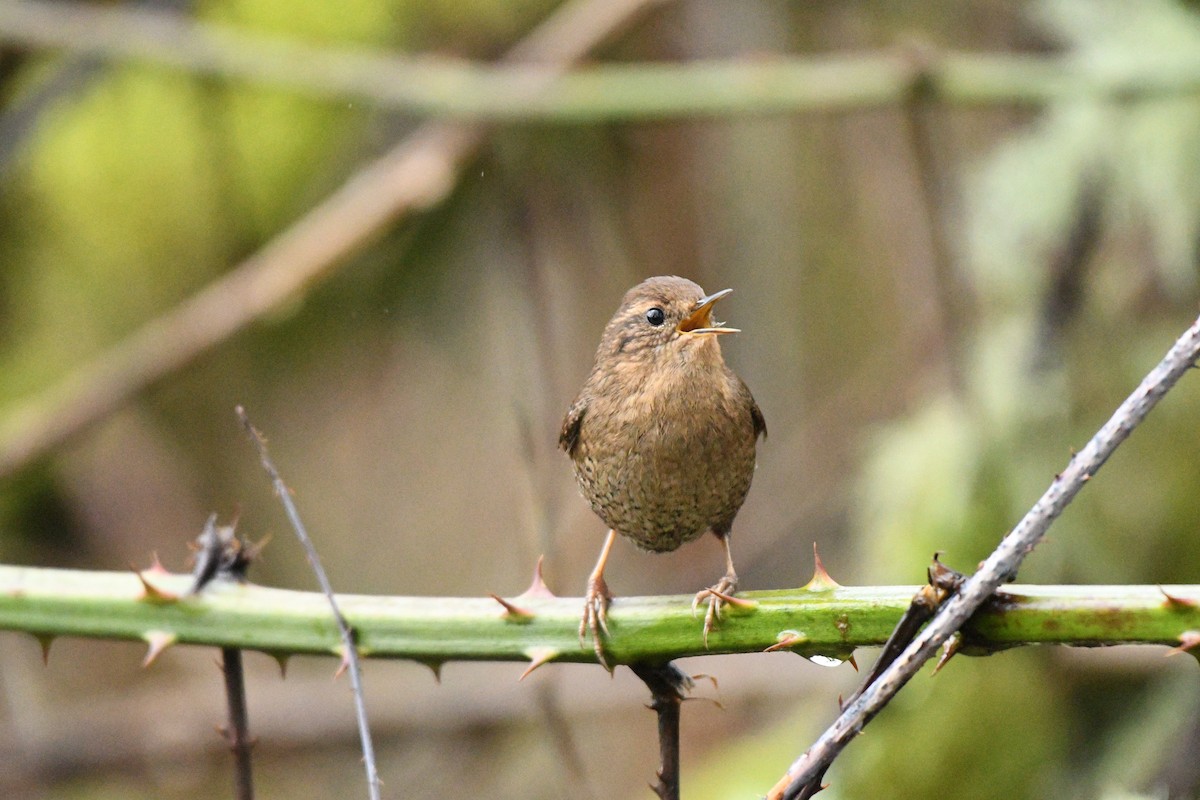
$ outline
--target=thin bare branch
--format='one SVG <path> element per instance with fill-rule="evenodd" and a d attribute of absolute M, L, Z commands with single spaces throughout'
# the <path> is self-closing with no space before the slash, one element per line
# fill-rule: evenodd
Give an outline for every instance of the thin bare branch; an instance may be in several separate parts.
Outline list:
<path fill-rule="evenodd" d="M 247 544 L 236 535 L 236 520 L 228 526 L 217 526 L 217 514 L 212 513 L 194 545 L 195 557 L 192 586 L 186 595 L 195 596 L 216 581 L 245 581 L 247 570 L 258 548 Z M 227 700 L 227 724 L 222 731 L 234 756 L 235 780 L 235 797 L 239 800 L 253 800 L 254 793 L 253 786 L 251 749 L 253 745 L 248 728 L 248 715 L 241 648 L 225 646 L 221 648 L 222 658 L 221 664 Z M 144 574 L 141 578 L 149 593 L 154 585 Z M 159 589 L 158 593 L 166 600 L 169 594 Z M 160 577 L 166 570 L 157 570 Z"/>
<path fill-rule="evenodd" d="M 235 795 L 238 800 L 253 800 L 254 795 L 252 775 L 251 747 L 253 743 L 249 736 L 247 716 L 248 718 L 241 649 L 234 648 L 222 648 L 222 668 L 226 690 L 228 710 L 228 725 L 225 732 L 234 756 L 235 764 Z"/>
<path fill-rule="evenodd" d="M 662 800 L 679 800 L 680 796 L 680 707 L 686 694 L 693 686 L 693 680 L 670 662 L 663 664 L 632 664 L 631 669 L 650 689 L 652 697 L 650 708 L 657 713 L 661 764 L 657 774 L 657 782 L 651 787 Z"/>
<path fill-rule="evenodd" d="M 768 795 L 768 800 L 796 800 L 812 790 L 811 784 L 862 729 L 998 588 L 1004 583 L 1014 580 L 1020 565 L 1044 535 L 1050 525 L 1164 395 L 1200 358 L 1200 319 L 1196 320 L 1105 424 L 1055 479 L 1039 500 L 960 589 L 939 611 L 928 625 L 881 675 L 854 700 L 848 703 L 834 723 L 792 765 Z"/>
<path fill-rule="evenodd" d="M 290 492 L 270 458 L 264 437 L 252 425 L 241 406 L 236 411 L 240 422 L 257 451 L 261 462 L 271 481 L 297 537 L 303 546 L 309 563 L 327 600 L 337 625 L 342 642 L 343 663 L 350 676 L 370 799 L 380 800 L 380 784 L 367 715 L 358 651 L 353 630 L 342 613 L 326 573 L 323 568 L 317 551 L 300 517 Z"/>

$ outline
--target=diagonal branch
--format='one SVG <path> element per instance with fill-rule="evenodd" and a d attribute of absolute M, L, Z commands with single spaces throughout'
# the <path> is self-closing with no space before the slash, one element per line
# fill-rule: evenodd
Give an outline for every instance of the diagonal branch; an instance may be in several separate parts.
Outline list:
<path fill-rule="evenodd" d="M 367 713 L 358 648 L 353 629 L 343 614 L 322 564 L 317 550 L 300 516 L 289 489 L 276 468 L 269 454 L 265 438 L 251 423 L 240 405 L 235 411 L 245 432 L 257 451 L 261 464 L 268 475 L 296 536 L 305 552 L 309 564 L 328 603 L 336 624 L 341 642 L 342 664 L 348 673 L 352 687 L 357 722 L 371 800 L 379 800 L 381 787 Z"/>
<path fill-rule="evenodd" d="M 333 194 L 227 274 L 64 377 L 61 381 L 21 403 L 0 422 L 0 479 L 12 473 L 123 406 L 137 394 L 327 277 L 403 217 L 436 205 L 452 191 L 460 167 L 475 154 L 487 130 L 480 125 L 431 122 L 423 125 L 389 152 L 354 175 Z M 525 90 L 536 94 L 552 79 L 657 0 L 576 0 L 569 2 L 514 47 L 507 59 L 540 62 L 540 80 L 528 83 Z M 0 10 L 9 13 L 26 5 L 4 3 Z"/>
<path fill-rule="evenodd" d="M 845 707 L 839 717 L 791 767 L 768 795 L 768 800 L 795 800 L 814 790 L 812 783 L 860 731 L 942 646 L 1002 584 L 1015 579 L 1019 566 L 1044 535 L 1049 526 L 1165 394 L 1200 357 L 1200 319 L 1196 320 L 1136 389 L 1051 484 L 1040 499 L 926 627 L 870 687 Z"/>

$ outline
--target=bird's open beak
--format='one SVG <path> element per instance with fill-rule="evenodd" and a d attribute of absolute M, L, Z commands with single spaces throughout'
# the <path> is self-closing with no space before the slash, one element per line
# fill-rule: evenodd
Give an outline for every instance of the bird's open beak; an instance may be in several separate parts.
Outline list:
<path fill-rule="evenodd" d="M 712 317 L 712 308 L 716 302 L 730 294 L 733 289 L 724 289 L 700 299 L 691 313 L 677 325 L 677 330 L 681 333 L 698 335 L 705 334 L 724 334 L 741 332 L 737 329 L 724 327 L 724 323 L 714 321 Z"/>

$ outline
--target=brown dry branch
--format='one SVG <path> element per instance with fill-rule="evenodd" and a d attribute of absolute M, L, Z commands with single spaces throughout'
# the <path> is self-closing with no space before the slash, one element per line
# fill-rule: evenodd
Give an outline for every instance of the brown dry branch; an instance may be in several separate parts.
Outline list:
<path fill-rule="evenodd" d="M 228 723 L 225 732 L 235 759 L 235 795 L 238 800 L 253 800 L 254 794 L 253 786 L 251 750 L 253 743 L 249 736 L 247 707 L 242 656 L 242 650 L 235 648 L 222 648 L 222 660 L 221 667 L 224 677 L 228 710 Z"/>
<path fill-rule="evenodd" d="M 217 516 L 214 512 L 208 519 L 200 535 L 192 546 L 194 551 L 193 584 L 188 594 L 193 596 L 215 581 L 244 582 L 249 565 L 260 549 L 254 545 L 248 545 L 236 536 L 236 522 L 226 526 L 216 525 Z M 221 647 L 222 659 L 219 665 L 222 670 L 226 694 L 228 723 L 221 731 L 229 743 L 235 764 L 235 797 L 239 800 L 254 800 L 251 750 L 253 742 L 249 734 L 247 706 L 242 651 L 239 647 Z M 148 592 L 154 591 L 154 582 L 141 575 L 142 582 Z M 157 594 L 166 595 L 160 588 Z"/>
<path fill-rule="evenodd" d="M 914 675 L 952 637 L 1002 584 L 1015 580 L 1020 564 L 1045 534 L 1050 525 L 1150 411 L 1188 370 L 1193 369 L 1200 354 L 1200 317 L 1179 338 L 1164 357 L 1060 474 L 1056 475 L 1049 488 L 981 566 L 941 608 L 930 623 L 880 675 L 859 696 L 845 706 L 838 718 L 791 766 L 767 796 L 769 800 L 797 800 L 819 790 L 820 777 L 841 751 Z"/>
<path fill-rule="evenodd" d="M 487 132 L 483 125 L 430 122 L 417 129 L 391 150 L 350 177 L 338 190 L 228 273 L 63 377 L 60 381 L 18 404 L 0 423 L 0 479 L 11 474 L 122 407 L 143 390 L 292 299 L 310 290 L 403 218 L 438 204 L 453 190 L 460 167 L 473 156 Z M 505 61 L 541 63 L 538 80 L 527 83 L 526 91 L 536 94 L 570 65 L 630 22 L 636 15 L 660 0 L 571 0 L 512 48 Z M 8 11 L 25 7 L 23 3 L 4 7 Z"/>
<path fill-rule="evenodd" d="M 693 686 L 693 680 L 681 671 L 670 661 L 663 664 L 632 664 L 631 669 L 650 689 L 652 697 L 650 708 L 657 713 L 661 764 L 657 774 L 657 783 L 651 787 L 662 800 L 680 800 L 680 737 L 679 732 L 681 704 L 686 694 Z"/>

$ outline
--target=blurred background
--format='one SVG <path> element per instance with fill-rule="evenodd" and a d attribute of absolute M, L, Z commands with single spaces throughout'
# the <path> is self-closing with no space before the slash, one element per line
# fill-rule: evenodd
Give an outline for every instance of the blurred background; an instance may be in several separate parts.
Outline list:
<path fill-rule="evenodd" d="M 811 577 L 813 542 L 839 583 L 918 584 L 935 549 L 955 568 L 970 571 L 1196 316 L 1200 227 L 1200 11 L 1194 3 L 1061 0 L 905 3 L 708 0 L 591 3 L 627 19 L 587 55 L 587 64 L 632 66 L 560 116 L 437 83 L 425 105 L 379 99 L 318 57 L 283 77 L 187 63 L 190 31 L 233 31 L 225 53 L 272 54 L 262 41 L 363 58 L 418 56 L 413 69 L 490 64 L 561 9 L 548 0 L 165 0 L 87 5 L 64 1 L 0 6 L 0 561 L 118 571 L 158 556 L 177 571 L 210 511 L 239 516 L 242 534 L 273 539 L 252 577 L 263 585 L 316 588 L 232 409 L 241 403 L 268 437 L 336 587 L 343 592 L 474 596 L 522 591 L 540 553 L 555 592 L 580 596 L 605 530 L 580 497 L 556 441 L 562 415 L 587 373 L 600 331 L 626 289 L 651 274 L 679 274 L 733 294 L 720 313 L 743 334 L 722 340 L 726 358 L 753 389 L 771 430 L 732 537 L 743 589 L 798 587 Z M 1200 692 L 1191 658 L 1164 659 L 1165 648 L 1028 648 L 981 659 L 959 658 L 935 678 L 920 675 L 830 771 L 829 798 L 1192 797 L 1199 782 Z M 420 665 L 370 662 L 364 674 L 386 797 L 645 798 L 658 761 L 645 688 L 626 670 L 549 665 L 518 685 L 522 664 L 448 664 L 439 683 Z M 138 644 L 56 641 L 47 667 L 33 638 L 0 633 L 0 794 L 25 798 L 194 798 L 232 795 L 216 653 L 177 647 L 144 672 Z M 1021 571 L 1023 583 L 1199 583 L 1200 390 L 1185 379 L 1069 509 Z M 783 654 L 695 659 L 682 666 L 719 679 L 683 708 L 685 798 L 760 797 L 834 714 L 858 676 Z M 250 713 L 260 797 L 354 796 L 365 792 L 348 689 L 331 660 L 294 659 L 285 681 L 271 658 L 248 655 Z M 825 71 L 776 105 L 714 108 L 699 65 L 674 108 L 636 100 L 640 64 L 820 65 Z M 711 538 L 659 557 L 618 542 L 607 575 L 616 594 L 692 593 L 721 575 L 720 547 Z M 220 281 L 271 259 L 269 245 L 346 186 L 362 197 L 281 261 L 326 265 L 287 291 Z M 450 167 L 398 174 L 421 198 L 408 204 L 362 189 L 361 175 L 417 130 Z M 1008 64 L 1010 72 L 962 69 L 959 81 L 910 80 L 859 93 L 854 82 L 872 64 L 933 75 L 957 64 Z M 176 310 L 215 285 L 217 302 L 184 325 Z M 456 108 L 458 128 L 419 128 L 439 102 Z M 136 58 L 121 42 L 158 42 Z M 384 94 L 424 87 L 381 80 Z M 792 90 L 763 80 L 744 92 Z"/>

